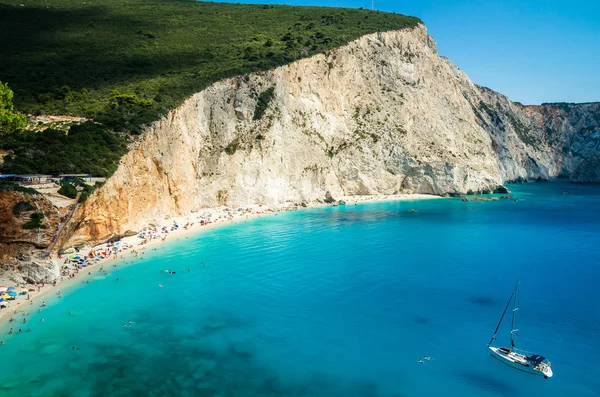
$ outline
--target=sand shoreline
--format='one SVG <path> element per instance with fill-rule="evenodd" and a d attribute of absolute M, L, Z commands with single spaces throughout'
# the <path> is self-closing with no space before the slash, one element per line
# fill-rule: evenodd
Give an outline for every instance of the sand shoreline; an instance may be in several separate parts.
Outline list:
<path fill-rule="evenodd" d="M 172 231 L 166 226 L 169 231 L 165 239 L 160 238 L 161 233 L 157 233 L 158 238 L 144 240 L 139 237 L 139 233 L 149 230 L 150 225 L 133 236 L 124 237 L 120 241 L 121 246 L 131 247 L 76 271 L 71 267 L 73 277 L 62 276 L 57 280 L 56 285 L 47 284 L 38 291 L 29 292 L 29 301 L 20 295 L 17 300 L 11 302 L 7 308 L 0 311 L 0 327 L 5 327 L 11 317 L 15 318 L 15 328 L 26 328 L 22 321 L 24 313 L 35 312 L 40 309 L 44 298 L 52 291 L 56 293 L 62 289 L 69 288 L 76 284 L 86 284 L 87 278 L 102 270 L 105 266 L 119 260 L 125 261 L 134 259 L 129 265 L 135 264 L 135 259 L 142 260 L 147 249 L 160 243 L 170 241 L 177 237 L 210 230 L 220 226 L 226 225 L 272 215 L 282 212 L 329 206 L 332 204 L 319 203 L 311 204 L 306 207 L 299 207 L 290 202 L 275 206 L 251 205 L 233 210 L 226 207 L 208 208 L 183 216 L 179 216 L 165 219 L 159 224 L 164 225 L 179 225 L 178 229 Z M 338 199 L 350 205 L 390 201 L 407 201 L 442 198 L 440 196 L 417 194 L 397 194 L 393 195 L 361 196 L 345 196 Z M 94 246 L 90 246 L 80 249 L 79 256 L 87 256 L 92 249 L 98 252 L 111 248 L 105 243 Z M 64 266 L 65 256 L 61 258 L 56 257 L 51 258 L 60 269 Z M 206 224 L 201 226 L 200 220 L 211 220 Z M 183 227 L 191 222 L 193 226 Z"/>

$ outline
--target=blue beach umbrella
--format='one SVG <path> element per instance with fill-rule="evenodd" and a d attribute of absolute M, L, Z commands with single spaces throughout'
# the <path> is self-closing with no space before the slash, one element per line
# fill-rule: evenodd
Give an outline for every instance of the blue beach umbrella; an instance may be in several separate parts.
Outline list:
<path fill-rule="evenodd" d="M 14 286 L 8 287 L 7 291 L 8 290 L 9 291 L 14 291 L 16 288 Z"/>
<path fill-rule="evenodd" d="M 13 291 L 9 291 L 11 292 L 8 292 L 8 295 L 13 297 L 18 295 L 17 294 L 17 293 Z"/>

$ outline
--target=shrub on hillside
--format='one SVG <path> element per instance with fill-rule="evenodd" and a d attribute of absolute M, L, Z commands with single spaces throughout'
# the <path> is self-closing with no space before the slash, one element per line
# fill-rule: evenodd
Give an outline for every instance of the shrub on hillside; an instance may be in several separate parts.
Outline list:
<path fill-rule="evenodd" d="M 58 193 L 64 196 L 72 199 L 76 198 L 77 194 L 77 192 L 76 187 L 69 183 L 63 183 L 58 191 Z"/>
<path fill-rule="evenodd" d="M 16 204 L 13 207 L 12 211 L 15 216 L 19 216 L 21 212 L 27 212 L 33 210 L 34 208 L 29 202 L 23 201 L 21 201 Z"/>
<path fill-rule="evenodd" d="M 30 215 L 30 221 L 22 225 L 23 230 L 24 229 L 44 229 L 47 227 L 41 224 L 41 222 L 44 216 L 42 213 L 34 213 Z"/>
<path fill-rule="evenodd" d="M 85 202 L 90 195 L 92 194 L 96 187 L 83 183 L 82 183 L 78 185 L 83 188 L 83 189 L 79 198 L 78 202 L 81 203 Z"/>
<path fill-rule="evenodd" d="M 259 95 L 258 100 L 256 105 L 253 120 L 257 120 L 261 119 L 269 105 L 270 102 L 274 95 L 274 87 L 270 87 Z"/>
<path fill-rule="evenodd" d="M 24 187 L 16 183 L 7 181 L 0 181 L 0 191 L 17 191 L 26 194 L 37 195 L 41 193 L 37 191 L 38 190 L 32 188 Z"/>

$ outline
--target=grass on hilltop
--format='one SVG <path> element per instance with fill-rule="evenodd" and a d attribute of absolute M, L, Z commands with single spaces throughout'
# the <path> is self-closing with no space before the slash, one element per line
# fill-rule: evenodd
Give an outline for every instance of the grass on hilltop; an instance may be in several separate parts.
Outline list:
<path fill-rule="evenodd" d="M 354 9 L 229 4 L 174 0 L 96 0 L 92 1 L 72 0 L 0 0 L 0 47 L 3 51 L 0 66 L 0 81 L 8 83 L 13 92 L 16 110 L 36 115 L 43 114 L 77 115 L 91 118 L 106 130 L 139 134 L 145 124 L 156 120 L 194 93 L 222 78 L 275 67 L 340 46 L 364 34 L 413 27 L 421 21 L 417 18 L 395 14 Z M 5 171 L 42 172 L 49 171 L 20 161 L 21 153 L 1 167 Z M 71 172 L 87 172 L 95 166 L 80 164 L 95 161 L 81 158 L 62 168 Z M 21 151 L 45 151 L 44 147 L 33 145 L 29 136 Z M 105 175 L 115 170 L 112 160 L 110 166 L 101 166 Z M 11 146 L 20 139 L 17 134 L 11 134 Z M 127 139 L 122 135 L 114 135 L 124 143 Z M 6 138 L 0 138 L 1 147 Z"/>

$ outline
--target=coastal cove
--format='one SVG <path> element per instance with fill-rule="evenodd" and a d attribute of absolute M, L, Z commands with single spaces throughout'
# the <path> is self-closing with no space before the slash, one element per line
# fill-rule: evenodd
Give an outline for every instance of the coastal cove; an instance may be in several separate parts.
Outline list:
<path fill-rule="evenodd" d="M 517 201 L 463 202 L 459 199 L 391 201 L 306 209 L 172 235 L 165 243 L 148 246 L 145 255 L 130 267 L 131 256 L 94 267 L 85 288 L 77 287 L 88 278 L 86 269 L 71 285 L 59 284 L 62 298 L 46 294 L 47 306 L 38 314 L 39 297 L 25 324 L 2 325 L 0 355 L 9 363 L 0 374 L 0 394 L 26 396 L 118 396 L 145 395 L 197 396 L 424 396 L 447 395 L 510 396 L 600 396 L 600 386 L 593 363 L 600 359 L 600 317 L 598 283 L 600 279 L 600 187 L 553 182 L 510 186 Z M 551 359 L 556 376 L 547 381 L 504 367 L 488 356 L 486 345 L 517 276 L 522 280 L 517 344 Z M 9 325 L 17 329 L 26 325 L 32 332 L 7 336 Z M 433 359 L 421 364 L 416 361 L 425 355 Z M 102 265 L 110 274 L 97 272 Z"/>
<path fill-rule="evenodd" d="M 189 238 L 192 233 L 196 238 L 200 233 L 205 232 L 217 227 L 270 215 L 275 215 L 281 212 L 301 210 L 305 208 L 292 202 L 288 202 L 273 206 L 269 206 L 257 204 L 241 207 L 235 209 L 227 207 L 204 208 L 198 211 L 182 216 L 172 217 L 160 220 L 147 225 L 137 233 L 131 236 L 119 238 L 120 250 L 112 252 L 113 246 L 106 243 L 93 246 L 85 245 L 80 247 L 78 251 L 71 254 L 61 255 L 57 258 L 51 258 L 55 267 L 63 269 L 65 265 L 69 276 L 65 274 L 58 278 L 54 284 L 37 285 L 27 284 L 26 287 L 33 287 L 33 291 L 27 293 L 27 300 L 22 296 L 13 301 L 3 302 L 8 305 L 7 310 L 0 311 L 0 326 L 15 315 L 29 312 L 29 306 L 43 301 L 50 292 L 60 295 L 60 289 L 71 288 L 75 284 L 86 284 L 90 281 L 81 279 L 90 272 L 105 272 L 104 267 L 115 267 L 114 260 L 119 264 L 133 264 L 142 261 L 147 250 L 158 244 L 179 240 L 182 237 Z M 346 201 L 352 205 L 375 202 L 424 200 L 441 198 L 440 196 L 421 194 L 395 194 L 393 195 L 382 195 L 346 196 L 338 197 L 337 203 L 333 204 L 315 202 L 308 204 L 306 208 L 313 208 L 329 205 L 345 205 Z M 89 258 L 88 264 L 78 270 L 75 263 L 64 261 L 74 256 Z M 99 261 L 92 261 L 89 255 L 92 251 L 112 253 Z M 151 237 L 141 239 L 140 234 L 150 235 L 151 228 L 159 231 Z M 9 279 L 0 279 L 1 283 L 8 285 L 15 284 Z M 173 225 L 179 225 L 175 230 L 171 229 Z M 168 233 L 162 233 L 161 229 L 165 229 Z"/>

